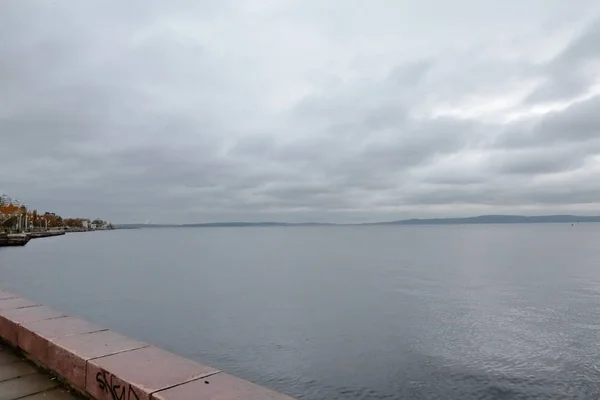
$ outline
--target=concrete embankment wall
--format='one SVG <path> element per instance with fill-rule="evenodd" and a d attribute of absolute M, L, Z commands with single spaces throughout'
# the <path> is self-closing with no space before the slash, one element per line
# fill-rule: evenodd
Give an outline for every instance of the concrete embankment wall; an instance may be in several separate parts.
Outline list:
<path fill-rule="evenodd" d="M 200 364 L 148 344 L 131 339 L 86 321 L 71 317 L 57 311 L 7 292 L 0 290 L 0 339 L 21 351 L 31 360 L 48 370 L 74 389 L 88 397 L 99 400 L 251 400 L 294 400 L 289 397 L 232 376 L 211 367 Z"/>

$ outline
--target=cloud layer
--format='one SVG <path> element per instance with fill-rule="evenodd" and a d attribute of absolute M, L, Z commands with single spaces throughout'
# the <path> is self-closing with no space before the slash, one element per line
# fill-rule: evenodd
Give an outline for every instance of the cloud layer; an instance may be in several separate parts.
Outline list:
<path fill-rule="evenodd" d="M 341 8 L 339 1 L 212 1 L 44 2 L 9 0 L 0 3 L 0 191 L 23 199 L 31 206 L 72 216 L 102 217 L 118 222 L 195 222 L 257 220 L 354 222 L 416 217 L 515 212 L 534 214 L 559 212 L 600 213 L 600 8 L 595 1 L 507 1 L 493 7 L 474 0 L 442 1 L 346 1 Z"/>

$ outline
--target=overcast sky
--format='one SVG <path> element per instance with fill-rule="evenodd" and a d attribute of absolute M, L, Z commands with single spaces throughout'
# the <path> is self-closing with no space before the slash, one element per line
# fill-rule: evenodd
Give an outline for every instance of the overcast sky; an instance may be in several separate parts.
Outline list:
<path fill-rule="evenodd" d="M 40 211 L 55 211 L 65 216 L 101 217 L 116 222 L 194 222 L 256 220 L 358 222 L 421 217 L 510 213 L 533 214 L 558 213 L 600 214 L 600 3 L 596 0 L 507 0 L 491 2 L 476 0 L 334 0 L 48 1 L 2 0 L 0 4 L 0 192 L 19 198 Z"/>

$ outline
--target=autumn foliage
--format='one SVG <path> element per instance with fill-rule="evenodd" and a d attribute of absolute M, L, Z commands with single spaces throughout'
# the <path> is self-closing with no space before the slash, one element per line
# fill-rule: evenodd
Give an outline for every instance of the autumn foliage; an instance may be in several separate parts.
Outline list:
<path fill-rule="evenodd" d="M 0 214 L 7 215 L 12 215 L 26 212 L 26 208 L 23 206 L 17 205 L 11 204 L 13 203 L 9 203 L 5 205 L 4 204 L 0 204 Z"/>
<path fill-rule="evenodd" d="M 15 224 L 15 221 L 20 217 L 23 224 L 27 221 L 28 227 L 39 228 L 57 228 L 61 227 L 74 228 L 84 228 L 85 221 L 89 219 L 81 218 L 68 218 L 64 219 L 59 215 L 49 212 L 40 215 L 36 210 L 31 211 L 27 210 L 26 206 L 21 204 L 17 201 L 14 201 L 6 196 L 0 196 L 0 227 L 9 227 Z"/>

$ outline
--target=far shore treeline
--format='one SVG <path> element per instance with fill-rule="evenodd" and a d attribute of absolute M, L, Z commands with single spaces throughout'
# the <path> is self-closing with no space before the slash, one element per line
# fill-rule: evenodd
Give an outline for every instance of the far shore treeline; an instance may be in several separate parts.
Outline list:
<path fill-rule="evenodd" d="M 406 225 L 447 225 L 490 224 L 536 224 L 559 223 L 575 224 L 576 223 L 600 223 L 600 216 L 556 215 L 534 216 L 508 215 L 484 215 L 474 217 L 452 218 L 412 219 L 367 223 L 348 223 L 344 224 L 313 222 L 296 223 L 278 222 L 219 222 L 184 224 L 122 224 L 116 225 L 116 228 L 126 229 L 149 228 L 180 228 L 251 227 L 322 226 L 383 226 Z"/>

